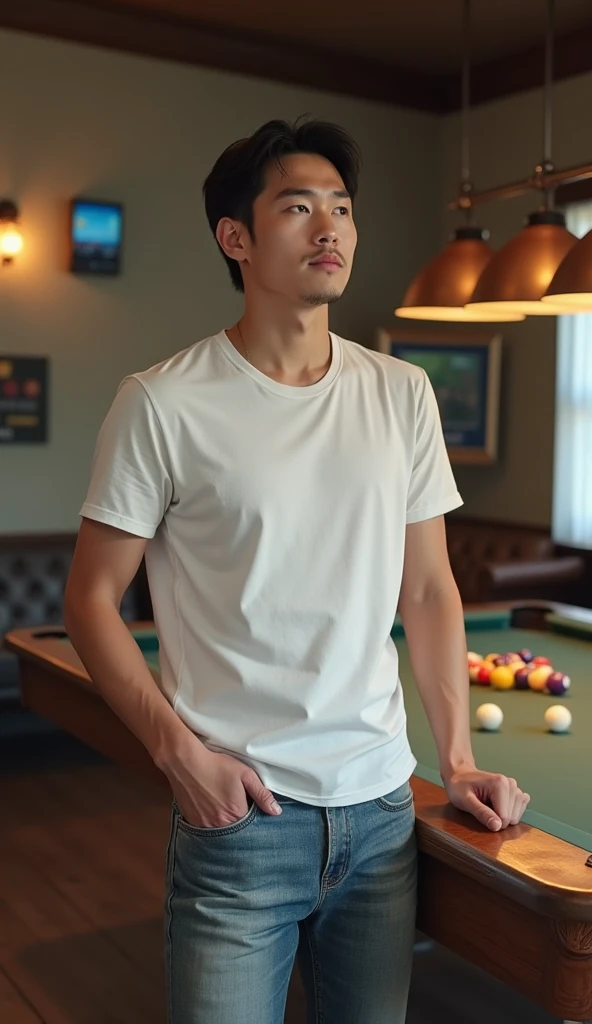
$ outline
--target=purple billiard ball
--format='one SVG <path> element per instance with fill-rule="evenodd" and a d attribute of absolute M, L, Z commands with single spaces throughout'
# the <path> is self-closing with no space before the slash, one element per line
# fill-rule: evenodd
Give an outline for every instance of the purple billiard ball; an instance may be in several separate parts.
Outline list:
<path fill-rule="evenodd" d="M 519 690 L 524 690 L 528 689 L 528 678 L 531 670 L 528 666 L 517 670 L 514 677 L 515 684 L 515 688 Z"/>
<path fill-rule="evenodd" d="M 523 661 L 527 664 L 531 662 L 534 656 L 532 651 L 528 649 L 524 648 L 518 652 L 522 661 Z"/>
<path fill-rule="evenodd" d="M 560 672 L 553 672 L 546 681 L 546 688 L 549 693 L 555 696 L 561 696 L 565 694 L 571 683 L 570 677 Z"/>

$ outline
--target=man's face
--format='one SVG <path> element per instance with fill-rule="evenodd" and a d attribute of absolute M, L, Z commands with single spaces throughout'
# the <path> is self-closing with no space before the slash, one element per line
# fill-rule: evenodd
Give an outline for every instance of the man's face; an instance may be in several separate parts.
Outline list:
<path fill-rule="evenodd" d="M 242 266 L 246 290 L 252 288 L 274 293 L 298 305 L 317 306 L 335 301 L 341 296 L 349 279 L 357 240 L 357 234 L 352 215 L 352 204 L 339 173 L 329 161 L 317 155 L 295 154 L 282 159 L 283 174 L 274 162 L 270 164 L 266 174 L 265 187 L 253 205 L 253 239 L 245 230 L 242 235 L 245 255 Z"/>

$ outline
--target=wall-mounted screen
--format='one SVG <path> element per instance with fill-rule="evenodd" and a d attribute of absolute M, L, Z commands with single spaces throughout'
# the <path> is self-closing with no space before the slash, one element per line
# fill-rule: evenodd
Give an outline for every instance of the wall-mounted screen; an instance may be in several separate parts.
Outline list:
<path fill-rule="evenodd" d="M 73 273 L 87 274 L 116 275 L 120 273 L 123 230 L 123 206 L 119 203 L 78 198 L 71 201 L 70 233 L 70 268 Z"/>

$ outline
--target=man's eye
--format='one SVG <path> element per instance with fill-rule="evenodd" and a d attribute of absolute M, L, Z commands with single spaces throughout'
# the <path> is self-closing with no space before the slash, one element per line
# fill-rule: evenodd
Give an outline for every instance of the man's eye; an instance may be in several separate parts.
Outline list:
<path fill-rule="evenodd" d="M 340 214 L 346 216 L 349 214 L 349 209 L 346 207 L 338 207 L 337 209 Z"/>
<path fill-rule="evenodd" d="M 289 208 L 290 211 L 307 212 L 308 212 L 308 208 L 303 204 L 297 204 Z"/>

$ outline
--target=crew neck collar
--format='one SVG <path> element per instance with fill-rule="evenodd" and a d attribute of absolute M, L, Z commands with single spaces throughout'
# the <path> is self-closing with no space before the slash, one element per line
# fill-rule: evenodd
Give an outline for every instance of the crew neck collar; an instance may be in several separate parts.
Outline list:
<path fill-rule="evenodd" d="M 238 350 L 233 344 L 228 336 L 224 329 L 218 336 L 219 342 L 225 354 L 239 371 L 247 374 L 267 390 L 287 398 L 302 400 L 325 392 L 333 383 L 340 371 L 342 363 L 342 350 L 339 337 L 329 331 L 331 345 L 331 362 L 325 375 L 318 381 L 313 384 L 302 386 L 287 385 L 274 380 L 254 367 Z"/>

